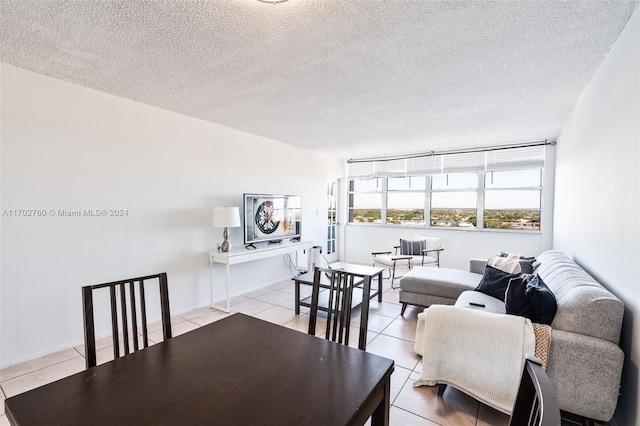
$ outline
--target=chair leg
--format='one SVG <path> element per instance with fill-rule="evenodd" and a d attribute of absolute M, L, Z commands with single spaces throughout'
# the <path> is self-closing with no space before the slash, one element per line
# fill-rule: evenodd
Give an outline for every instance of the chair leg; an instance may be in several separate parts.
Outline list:
<path fill-rule="evenodd" d="M 406 310 L 408 304 L 407 303 L 403 303 L 402 305 L 401 312 L 401 316 L 403 316 Z"/>
<path fill-rule="evenodd" d="M 390 267 L 388 268 L 389 276 L 386 278 L 382 277 L 385 279 L 387 279 L 391 278 L 392 274 L 391 272 L 391 268 Z M 379 266 L 383 264 L 376 264 L 376 262 L 373 262 L 372 266 L 374 267 L 378 267 Z"/>
<path fill-rule="evenodd" d="M 447 385 L 445 384 L 438 384 L 438 388 L 437 395 L 441 398 L 446 389 Z"/>
<path fill-rule="evenodd" d="M 396 265 L 394 260 L 393 269 L 391 280 L 391 287 L 392 289 L 396 289 L 398 287 L 394 287 L 395 273 L 395 269 Z"/>

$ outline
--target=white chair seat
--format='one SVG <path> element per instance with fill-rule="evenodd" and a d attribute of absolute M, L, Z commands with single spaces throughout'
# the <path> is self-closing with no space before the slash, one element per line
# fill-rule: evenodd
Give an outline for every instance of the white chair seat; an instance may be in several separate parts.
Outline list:
<path fill-rule="evenodd" d="M 442 238 L 437 238 L 418 236 L 414 236 L 413 241 L 425 241 L 422 248 L 430 251 L 422 251 L 426 254 L 414 254 L 420 251 L 416 249 L 415 244 L 413 248 L 408 248 L 414 253 L 409 257 L 398 252 L 401 246 L 394 246 L 395 252 L 376 252 L 372 253 L 373 257 L 373 266 L 382 266 L 389 269 L 392 287 L 393 289 L 393 283 L 396 277 L 395 271 L 397 267 L 410 269 L 416 266 L 421 266 L 434 265 L 439 267 L 440 253 L 442 250 Z M 406 246 L 407 240 L 400 239 L 400 243 Z"/>
<path fill-rule="evenodd" d="M 408 266 L 408 259 L 393 260 L 399 256 L 397 255 L 383 255 L 376 255 L 374 259 L 374 263 L 382 265 L 388 267 L 393 267 L 395 262 L 395 266 L 403 267 L 404 266 Z M 423 266 L 423 256 L 414 255 L 411 259 L 411 267 L 419 266 Z M 438 261 L 436 257 L 430 256 L 424 256 L 424 265 L 435 263 Z"/>

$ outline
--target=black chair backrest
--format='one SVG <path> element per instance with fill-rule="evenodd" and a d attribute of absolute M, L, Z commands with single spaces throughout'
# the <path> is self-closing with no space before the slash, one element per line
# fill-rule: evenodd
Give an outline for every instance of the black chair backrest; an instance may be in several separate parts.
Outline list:
<path fill-rule="evenodd" d="M 561 425 L 561 419 L 560 412 L 555 392 L 545 371 L 542 367 L 540 360 L 531 356 L 527 356 L 523 373 L 518 393 L 510 421 L 510 425 L 515 426 L 557 426 Z"/>
<path fill-rule="evenodd" d="M 358 282 L 358 278 L 351 274 L 338 270 L 316 267 L 314 271 L 314 277 L 312 290 L 309 326 L 308 333 L 315 335 L 318 314 L 318 310 L 327 312 L 325 338 L 348 346 L 351 317 L 352 293 L 353 286 Z"/>
<path fill-rule="evenodd" d="M 155 280 L 159 283 L 163 338 L 166 340 L 172 338 L 167 277 L 166 272 L 154 275 L 134 278 L 107 283 L 82 287 L 86 365 L 86 369 L 96 366 L 96 348 L 93 299 L 93 291 L 104 288 L 109 288 L 110 295 L 112 335 L 114 359 L 120 357 L 119 331 L 122 330 L 124 355 L 148 347 L 148 337 L 145 292 L 145 281 Z M 139 342 L 137 305 L 140 307 L 140 322 L 142 337 L 141 346 Z M 139 305 L 136 301 L 136 293 L 135 286 L 136 282 L 138 286 Z M 118 322 L 118 299 L 119 298 L 121 318 Z M 133 348 L 129 346 L 130 330 L 133 343 Z M 129 302 L 127 304 L 127 292 Z"/>

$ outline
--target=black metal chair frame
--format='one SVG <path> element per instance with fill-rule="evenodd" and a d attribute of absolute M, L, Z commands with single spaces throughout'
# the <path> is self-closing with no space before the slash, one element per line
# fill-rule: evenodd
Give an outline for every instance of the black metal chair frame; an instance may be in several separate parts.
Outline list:
<path fill-rule="evenodd" d="M 316 335 L 316 329 L 319 306 L 319 297 L 321 288 L 328 292 L 327 321 L 325 334 L 325 338 L 332 341 L 343 344 L 348 345 L 351 319 L 351 311 L 353 288 L 360 280 L 354 275 L 342 271 L 325 268 L 316 267 L 314 271 L 314 278 L 312 288 L 310 315 L 308 334 Z M 326 285 L 321 283 L 321 278 L 322 274 L 326 274 L 330 282 Z"/>
<path fill-rule="evenodd" d="M 510 420 L 509 426 L 561 426 L 561 417 L 556 395 L 540 359 L 527 354 L 523 373 L 518 392 Z M 447 386 L 446 384 L 438 384 L 437 396 L 442 397 Z"/>
<path fill-rule="evenodd" d="M 522 377 L 518 393 L 510 421 L 510 426 L 519 426 L 523 425 L 534 426 L 557 426 L 561 425 L 561 416 L 555 392 L 547 375 L 539 359 L 528 355 Z"/>
<path fill-rule="evenodd" d="M 124 350 L 123 356 L 149 346 L 148 341 L 146 306 L 144 286 L 145 281 L 157 279 L 159 284 L 163 335 L 164 340 L 172 338 L 167 278 L 166 272 L 153 275 L 82 287 L 85 347 L 86 367 L 88 369 L 97 365 L 93 300 L 93 291 L 103 288 L 109 288 L 110 292 L 111 317 L 114 360 L 120 356 L 118 317 L 118 299 L 116 288 L 119 288 L 119 297 Z M 140 314 L 142 338 L 142 347 L 139 346 L 138 319 L 136 304 L 135 282 L 138 284 L 138 291 L 140 298 Z M 133 351 L 130 350 L 129 339 L 129 318 L 128 311 L 130 311 L 131 323 L 131 331 L 133 343 Z M 129 309 L 127 309 L 127 287 L 129 291 Z"/>

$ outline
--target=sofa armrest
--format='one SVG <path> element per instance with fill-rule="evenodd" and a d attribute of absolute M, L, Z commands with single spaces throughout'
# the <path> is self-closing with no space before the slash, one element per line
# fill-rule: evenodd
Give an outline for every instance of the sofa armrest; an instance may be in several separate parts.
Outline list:
<path fill-rule="evenodd" d="M 612 418 L 618 401 L 619 390 L 624 357 L 623 351 L 615 344 L 606 340 L 554 329 L 552 335 L 547 373 L 556 392 L 560 409 L 585 417 L 606 422 Z"/>
<path fill-rule="evenodd" d="M 485 268 L 487 263 L 487 259 L 470 259 L 469 271 L 473 273 L 482 274 L 484 274 Z"/>

